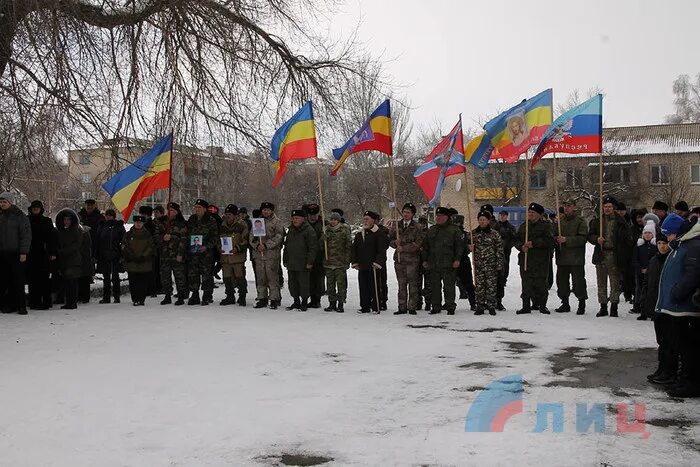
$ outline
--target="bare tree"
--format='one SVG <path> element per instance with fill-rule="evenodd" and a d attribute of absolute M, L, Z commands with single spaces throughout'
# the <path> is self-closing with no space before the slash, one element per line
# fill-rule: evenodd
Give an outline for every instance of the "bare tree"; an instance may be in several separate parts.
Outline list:
<path fill-rule="evenodd" d="M 681 123 L 689 123 L 700 122 L 700 74 L 696 75 L 693 80 L 689 75 L 682 74 L 677 77 L 673 84 L 673 92 L 675 96 L 674 103 L 675 110 L 673 114 L 666 117 L 667 122 L 676 124 Z"/>

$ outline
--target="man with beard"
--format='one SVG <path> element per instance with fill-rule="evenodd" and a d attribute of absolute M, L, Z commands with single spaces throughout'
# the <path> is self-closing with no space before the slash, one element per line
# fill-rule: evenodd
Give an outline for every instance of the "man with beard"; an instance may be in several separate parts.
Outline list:
<path fill-rule="evenodd" d="M 27 267 L 29 291 L 29 308 L 36 310 L 46 310 L 52 307 L 50 272 L 50 266 L 56 260 L 57 233 L 51 220 L 45 216 L 43 204 L 38 199 L 31 203 L 28 216 L 32 233 L 32 239 L 27 261 Z"/>
<path fill-rule="evenodd" d="M 388 237 L 381 232 L 377 224 L 380 218 L 379 214 L 371 211 L 365 211 L 363 218 L 363 227 L 354 237 L 351 253 L 351 266 L 358 271 L 358 281 L 360 297 L 360 309 L 357 313 L 369 313 L 380 314 L 380 294 L 379 276 L 378 271 L 386 267 L 386 253 L 388 246 Z"/>

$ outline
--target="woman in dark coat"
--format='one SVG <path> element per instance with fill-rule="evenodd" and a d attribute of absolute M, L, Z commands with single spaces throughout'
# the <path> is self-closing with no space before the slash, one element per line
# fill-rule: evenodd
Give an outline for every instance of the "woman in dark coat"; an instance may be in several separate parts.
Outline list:
<path fill-rule="evenodd" d="M 153 265 L 153 235 L 143 226 L 146 220 L 144 216 L 138 215 L 134 217 L 134 225 L 125 236 L 122 245 L 122 251 L 125 262 L 129 280 L 129 287 L 133 304 L 135 306 L 143 306 L 148 292 Z"/>
<path fill-rule="evenodd" d="M 105 220 L 99 224 L 95 238 L 97 243 L 95 248 L 97 260 L 97 272 L 102 274 L 103 278 L 103 298 L 99 303 L 103 304 L 109 303 L 113 294 L 115 303 L 120 303 L 120 279 L 119 275 L 123 270 L 121 258 L 121 246 L 123 238 L 125 234 L 124 222 L 116 219 L 116 212 L 112 209 L 105 210 Z"/>
<path fill-rule="evenodd" d="M 79 223 L 77 214 L 73 210 L 66 208 L 60 211 L 56 217 L 56 221 L 58 241 L 57 251 L 58 271 L 62 280 L 65 297 L 65 303 L 60 309 L 77 309 L 78 281 L 82 274 L 83 264 L 83 239 L 86 232 Z M 89 250 L 88 252 L 88 259 L 90 259 Z"/>
<path fill-rule="evenodd" d="M 49 276 L 51 263 L 56 259 L 57 237 L 57 232 L 51 220 L 44 215 L 44 208 L 41 201 L 35 200 L 30 204 L 28 217 L 32 231 L 32 241 L 27 260 L 27 265 L 29 292 L 29 308 L 36 310 L 46 310 L 52 307 L 51 286 Z"/>

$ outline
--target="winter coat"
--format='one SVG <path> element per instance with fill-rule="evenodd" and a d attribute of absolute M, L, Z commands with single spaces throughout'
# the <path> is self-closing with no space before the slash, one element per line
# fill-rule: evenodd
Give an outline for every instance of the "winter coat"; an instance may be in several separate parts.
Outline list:
<path fill-rule="evenodd" d="M 43 215 L 43 208 L 39 215 L 28 214 L 28 218 L 31 228 L 32 235 L 30 248 L 27 260 L 27 265 L 30 270 L 41 271 L 49 271 L 49 256 L 57 256 L 57 232 L 53 225 L 52 220 Z"/>
<path fill-rule="evenodd" d="M 374 225 L 371 229 L 362 228 L 355 236 L 352 246 L 351 255 L 351 264 L 358 264 L 358 269 L 365 270 L 371 269 L 373 264 L 377 264 L 382 268 L 386 266 L 386 251 L 388 247 L 388 237 L 380 229 L 378 225 Z"/>
<path fill-rule="evenodd" d="M 219 244 L 218 224 L 213 216 L 206 211 L 200 220 L 195 213 L 190 217 L 187 223 L 187 230 L 189 237 L 187 243 L 190 255 L 213 255 L 217 249 Z M 203 236 L 202 245 L 207 247 L 205 252 L 195 253 L 189 250 L 190 240 L 192 236 L 196 236 L 199 235 Z"/>
<path fill-rule="evenodd" d="M 499 232 L 489 226 L 485 228 L 478 227 L 472 231 L 474 246 L 474 260 L 475 268 L 487 271 L 494 274 L 497 270 L 502 268 L 504 263 L 504 256 L 503 241 Z"/>
<path fill-rule="evenodd" d="M 81 266 L 81 273 L 80 277 L 84 278 L 87 277 L 92 277 L 95 273 L 95 264 L 93 255 L 94 250 L 92 247 L 92 231 L 90 227 L 86 226 L 82 226 L 81 247 L 81 257 L 82 261 Z"/>
<path fill-rule="evenodd" d="M 92 249 L 92 256 L 96 258 L 96 251 L 97 241 L 96 237 L 98 228 L 100 223 L 105 219 L 101 212 L 96 207 L 89 215 L 85 208 L 83 208 L 78 212 L 79 219 L 81 224 L 90 228 L 91 241 Z M 58 225 L 57 228 L 61 228 Z"/>
<path fill-rule="evenodd" d="M 629 235 L 629 226 L 622 217 L 617 214 L 604 217 L 604 233 L 605 243 L 603 247 L 606 251 L 613 251 L 616 264 L 621 270 L 628 269 L 631 265 L 633 245 Z M 588 242 L 595 246 L 592 260 L 593 264 L 600 264 L 603 258 L 603 250 L 597 241 L 600 234 L 600 223 L 599 218 L 594 218 L 589 225 Z M 612 236 L 606 234 L 612 230 Z M 612 222 L 612 228 L 608 225 Z"/>
<path fill-rule="evenodd" d="M 114 265 L 120 263 L 121 259 L 121 246 L 123 238 L 126 232 L 123 221 L 114 219 L 112 220 L 106 220 L 101 222 L 98 227 L 96 237 L 97 244 L 95 249 L 97 260 L 97 271 L 103 274 L 114 270 Z"/>
<path fill-rule="evenodd" d="M 423 241 L 425 236 L 423 231 L 418 228 L 416 224 L 412 219 L 405 228 L 403 219 L 398 221 L 398 237 L 402 250 L 400 253 L 400 262 L 403 264 L 419 264 L 421 261 L 421 253 Z M 389 235 L 389 244 L 392 248 L 396 249 L 397 232 L 396 228 L 391 228 Z M 396 250 L 393 257 L 395 262 L 399 262 L 399 254 Z"/>
<path fill-rule="evenodd" d="M 30 250 L 32 241 L 32 231 L 30 223 L 26 215 L 18 208 L 13 204 L 6 210 L 0 210 L 0 251 L 24 254 L 28 254 Z"/>
<path fill-rule="evenodd" d="M 423 254 L 424 260 L 428 262 L 428 267 L 432 269 L 448 269 L 452 268 L 455 261 L 462 261 L 463 253 L 466 248 L 463 238 L 463 231 L 460 227 L 449 222 L 442 224 L 436 224 L 429 228 L 423 243 Z"/>
<path fill-rule="evenodd" d="M 326 226 L 326 241 L 328 248 L 328 258 L 324 260 L 324 267 L 332 269 L 339 268 L 344 269 L 348 269 L 350 263 L 350 259 L 352 246 L 351 232 L 349 227 L 345 224 L 340 223 L 334 227 L 330 226 Z"/>
<path fill-rule="evenodd" d="M 144 227 L 140 229 L 133 227 L 125 234 L 122 245 L 122 249 L 127 271 L 131 273 L 144 273 L 151 272 L 153 268 L 153 237 L 149 231 Z"/>
<path fill-rule="evenodd" d="M 508 221 L 502 222 L 498 221 L 495 226 L 496 231 L 500 234 L 502 241 L 505 254 L 509 254 L 511 249 L 515 246 L 517 234 L 516 228 Z"/>
<path fill-rule="evenodd" d="M 567 266 L 581 266 L 585 265 L 585 256 L 588 231 L 588 227 L 585 220 L 581 217 L 575 214 L 571 216 L 562 215 L 560 220 L 561 228 L 561 236 L 566 237 L 566 242 L 562 244 L 557 244 L 555 252 L 556 254 L 556 265 Z"/>
<path fill-rule="evenodd" d="M 693 228 L 677 241 L 677 245 L 669 255 L 663 268 L 659 288 L 659 295 L 656 307 L 656 312 L 677 316 L 687 316 L 700 317 L 700 307 L 692 301 L 692 297 L 700 283 L 700 224 L 696 224 Z"/>
<path fill-rule="evenodd" d="M 61 276 L 66 279 L 76 279 L 80 278 L 82 274 L 83 258 L 83 237 L 85 230 L 79 223 L 78 215 L 72 210 L 67 208 L 62 210 L 57 214 L 55 224 L 57 227 L 57 254 L 58 270 Z M 65 228 L 63 220 L 66 217 L 70 217 L 72 221 L 69 228 Z M 89 253 L 87 260 L 92 259 Z"/>
<path fill-rule="evenodd" d="M 262 237 L 256 237 L 252 235 L 252 229 L 249 238 L 249 242 L 254 250 L 253 257 L 255 260 L 272 261 L 279 261 L 281 258 L 281 249 L 284 242 L 285 230 L 283 223 L 274 213 L 271 216 L 265 219 L 265 223 L 266 235 Z M 256 249 L 262 243 L 266 248 L 262 253 Z"/>
<path fill-rule="evenodd" d="M 290 224 L 285 240 L 285 246 L 283 254 L 283 265 L 290 271 L 307 271 L 307 265 L 314 265 L 316 259 L 319 255 L 319 242 L 315 230 L 309 223 L 305 221 L 298 227 Z"/>
<path fill-rule="evenodd" d="M 325 253 L 325 246 L 322 239 L 323 233 L 323 225 L 320 219 L 313 223 L 308 222 L 312 228 L 317 238 L 318 244 L 319 242 L 320 254 L 316 255 L 315 264 L 317 266 L 322 266 L 324 261 Z M 326 230 L 328 227 L 326 225 Z"/>
<path fill-rule="evenodd" d="M 647 270 L 647 291 L 644 298 L 643 313 L 647 316 L 653 316 L 658 298 L 661 273 L 662 270 L 670 252 L 664 254 L 658 253 L 650 259 Z"/>
<path fill-rule="evenodd" d="M 175 219 L 170 222 L 169 231 L 168 226 L 169 220 L 167 216 L 163 216 L 155 222 L 154 245 L 158 252 L 161 259 L 168 260 L 176 260 L 179 255 L 185 260 L 188 251 L 189 239 L 186 222 L 180 213 Z M 170 236 L 170 240 L 166 241 L 163 237 L 168 232 Z"/>
<path fill-rule="evenodd" d="M 246 222 L 240 219 L 229 225 L 224 221 L 220 228 L 220 237 L 231 237 L 232 240 L 233 254 L 221 254 L 220 261 L 223 264 L 236 264 L 245 263 L 249 244 L 249 230 Z M 220 252 L 221 250 L 221 245 L 219 244 Z"/>
<path fill-rule="evenodd" d="M 529 223 L 528 240 L 532 242 L 533 247 L 528 250 L 528 270 L 548 271 L 551 263 L 551 255 L 555 245 L 552 228 L 552 224 L 546 220 L 541 219 L 535 222 L 525 221 Z M 519 251 L 518 264 L 523 266 L 525 255 L 522 248 L 525 243 L 526 222 L 519 226 L 516 247 Z"/>
<path fill-rule="evenodd" d="M 633 259 L 634 267 L 636 272 L 641 273 L 641 270 L 645 270 L 648 269 L 650 259 L 658 254 L 658 249 L 654 241 L 646 241 L 640 238 L 638 243 L 635 249 L 635 253 Z"/>

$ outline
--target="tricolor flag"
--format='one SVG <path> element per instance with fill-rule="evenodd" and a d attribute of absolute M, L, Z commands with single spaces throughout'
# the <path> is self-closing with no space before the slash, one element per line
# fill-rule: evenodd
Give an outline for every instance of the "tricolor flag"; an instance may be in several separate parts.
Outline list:
<path fill-rule="evenodd" d="M 276 162 L 277 172 L 276 176 L 271 187 L 275 187 L 285 172 L 287 162 L 291 160 L 313 158 L 317 157 L 317 147 L 313 115 L 312 102 L 308 101 L 296 114 L 276 131 L 272 139 L 272 145 L 270 155 L 271 159 Z"/>
<path fill-rule="evenodd" d="M 600 153 L 602 149 L 602 95 L 598 94 L 587 101 L 571 109 L 558 117 L 546 132 L 536 150 L 531 163 L 533 168 L 545 154 L 556 152 L 573 154 L 586 153 Z"/>
<path fill-rule="evenodd" d="M 129 218 L 137 202 L 150 195 L 159 189 L 169 188 L 171 183 L 171 171 L 173 136 L 172 132 L 157 143 L 146 153 L 130 165 L 119 172 L 101 186 L 109 194 L 114 205 L 122 213 L 125 223 Z"/>
<path fill-rule="evenodd" d="M 525 153 L 531 146 L 539 143 L 552 121 L 552 89 L 547 89 L 539 94 L 524 101 L 499 115 L 484 125 L 484 129 L 490 138 L 493 146 L 499 157 L 510 163 L 516 162 L 521 154 Z"/>
<path fill-rule="evenodd" d="M 342 147 L 333 150 L 333 155 L 337 162 L 331 171 L 331 175 L 335 176 L 347 158 L 351 155 L 360 151 L 375 150 L 390 156 L 393 154 L 392 147 L 392 136 L 390 102 L 388 98 L 371 114 L 369 118 L 362 126 Z"/>
<path fill-rule="evenodd" d="M 429 200 L 429 204 L 433 207 L 440 197 L 445 177 L 455 174 L 465 172 L 465 160 L 461 118 L 461 115 L 459 121 L 447 136 L 446 135 L 424 160 L 424 164 L 419 167 L 414 174 L 417 183 Z"/>
<path fill-rule="evenodd" d="M 492 144 L 486 133 L 482 133 L 465 144 L 464 152 L 465 160 L 471 164 L 482 170 L 486 168 L 491 157 L 494 151 Z"/>

